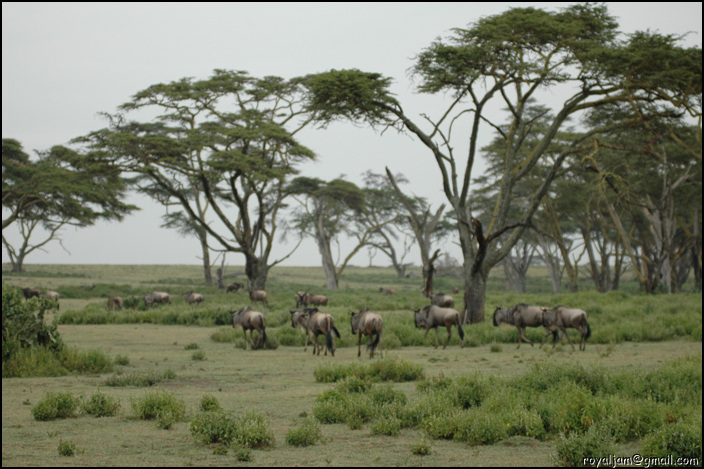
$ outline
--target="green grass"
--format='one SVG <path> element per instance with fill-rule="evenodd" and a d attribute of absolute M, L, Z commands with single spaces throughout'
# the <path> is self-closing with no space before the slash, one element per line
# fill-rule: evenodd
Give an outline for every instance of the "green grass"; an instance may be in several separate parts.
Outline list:
<path fill-rule="evenodd" d="M 572 432 L 574 439 L 562 445 L 551 429 L 572 428 L 583 422 L 552 414 L 555 388 L 564 392 L 563 404 L 589 403 L 595 389 L 611 390 L 589 405 L 610 430 L 621 435 L 612 448 L 616 455 L 632 455 L 644 449 L 691 447 L 694 423 L 681 417 L 701 412 L 701 375 L 693 374 L 686 357 L 701 358 L 701 294 L 643 296 L 627 290 L 600 295 L 592 291 L 555 295 L 549 291 L 549 282 L 527 296 L 504 291 L 499 277 L 487 294 L 485 323 L 465 327 L 467 347 L 460 349 L 456 330 L 447 350 L 435 350 L 414 326 L 410 309 L 428 303 L 419 293 L 419 279 L 397 279 L 390 269 L 349 269 L 338 292 L 327 292 L 320 268 L 274 268 L 269 283 L 270 305 L 261 309 L 267 316 L 267 335 L 280 340 L 278 350 L 241 350 L 242 330 L 227 325 L 227 311 L 249 304 L 244 294 L 227 294 L 203 288 L 198 266 L 28 266 L 31 275 L 3 278 L 8 284 L 46 288 L 70 286 L 76 294 L 61 304 L 62 316 L 81 318 L 58 325 L 63 342 L 81 352 L 97 350 L 116 363 L 112 372 L 96 371 L 81 375 L 3 379 L 3 465 L 121 465 L 212 466 L 237 463 L 239 456 L 257 466 L 404 465 L 505 465 L 554 466 L 559 454 L 575 454 L 592 444 L 591 433 Z M 567 304 L 588 310 L 593 333 L 585 352 L 572 352 L 570 345 L 542 348 L 525 345 L 516 350 L 516 329 L 491 326 L 493 307 L 522 301 L 539 304 Z M 344 384 L 349 389 L 366 390 L 366 385 L 358 381 L 316 382 L 315 370 L 360 370 L 388 361 L 421 368 L 426 381 L 376 382 L 359 406 L 382 404 L 384 418 L 377 421 L 359 412 L 360 419 L 319 425 L 320 439 L 305 447 L 305 425 L 311 426 L 317 397 Z M 326 294 L 341 335 L 334 358 L 303 353 L 303 333 L 291 328 L 289 310 L 294 308 L 296 289 Z M 265 450 L 204 445 L 189 430 L 193 418 L 205 411 L 202 404 L 206 394 L 222 414 L 238 418 L 251 411 L 267 442 Z M 484 417 L 481 424 L 462 426 L 461 441 L 430 438 L 423 427 L 393 413 L 405 398 L 404 409 L 418 408 L 429 393 L 453 386 L 452 403 Z M 82 414 L 72 418 L 38 422 L 30 412 L 50 390 L 78 397 L 99 395 L 109 402 L 122 403 L 115 415 L 96 418 Z M 397 346 L 384 350 L 384 360 L 357 359 L 357 338 L 351 335 L 348 312 L 369 306 L 382 315 L 385 324 L 384 337 L 394 337 Z M 104 308 L 112 286 L 121 291 L 167 290 L 174 295 L 173 305 L 146 311 L 115 312 L 112 321 Z M 184 406 L 184 417 L 159 424 L 139 419 L 131 404 L 157 392 L 167 393 Z M 532 395 L 534 408 L 511 408 L 520 427 L 504 429 L 489 409 L 504 397 Z M 644 413 L 675 420 L 681 427 L 641 436 L 654 423 L 642 417 Z M 192 289 L 204 292 L 206 302 L 191 307 L 180 294 Z M 60 458 L 56 448 L 63 440 L 78 448 L 72 458 Z M 458 279 L 440 278 L 436 283 L 437 292 L 461 285 Z M 210 338 L 220 330 L 234 333 L 235 342 Z M 541 434 L 535 426 L 537 415 L 549 423 L 550 431 Z M 126 376 L 126 386 L 105 386 L 108 378 Z M 169 377 L 143 388 L 138 377 Z M 378 294 L 379 285 L 400 291 L 398 295 L 386 297 Z M 540 341 L 543 332 L 529 329 L 528 338 Z M 699 388 L 684 387 L 679 380 L 699 382 Z M 193 351 L 202 351 L 207 360 L 192 360 Z M 490 385 L 498 383 L 504 391 L 499 397 Z M 605 408 L 615 417 L 606 420 Z M 616 392 L 629 395 L 623 402 Z"/>

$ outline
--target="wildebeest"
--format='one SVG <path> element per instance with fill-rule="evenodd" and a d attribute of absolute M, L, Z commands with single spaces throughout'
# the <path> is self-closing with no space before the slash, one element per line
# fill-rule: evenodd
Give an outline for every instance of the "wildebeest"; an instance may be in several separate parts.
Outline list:
<path fill-rule="evenodd" d="M 452 296 L 442 293 L 433 296 L 431 300 L 431 305 L 434 305 L 442 307 L 453 308 L 454 306 L 454 300 Z"/>
<path fill-rule="evenodd" d="M 107 306 L 108 310 L 109 310 L 113 311 L 117 309 L 122 310 L 123 308 L 123 300 L 120 296 L 114 296 L 108 299 Z"/>
<path fill-rule="evenodd" d="M 447 339 L 443 349 L 447 346 L 451 337 L 451 328 L 454 324 L 457 328 L 461 341 L 461 347 L 464 347 L 464 332 L 460 323 L 460 315 L 457 310 L 450 308 L 446 308 L 435 305 L 428 305 L 420 309 L 413 309 L 415 316 L 415 327 L 426 327 L 425 338 L 428 339 L 428 332 L 432 327 L 435 331 L 435 348 L 438 348 L 438 335 L 437 328 L 440 326 L 446 326 L 448 334 Z"/>
<path fill-rule="evenodd" d="M 381 335 L 383 331 L 383 320 L 379 315 L 370 311 L 369 308 L 363 308 L 359 313 L 350 312 L 351 327 L 353 335 L 358 334 L 358 357 L 361 357 L 361 340 L 363 335 L 369 336 L 369 341 L 367 348 L 370 352 L 370 358 L 373 358 L 374 350 L 379 346 L 379 355 L 383 357 L 381 342 Z M 375 338 L 371 337 L 375 335 Z"/>
<path fill-rule="evenodd" d="M 326 306 L 328 302 L 328 297 L 321 295 L 312 295 L 304 291 L 300 291 L 296 293 L 296 308 L 303 306 L 308 306 L 312 305 L 317 306 Z"/>
<path fill-rule="evenodd" d="M 45 299 L 50 300 L 56 301 L 56 307 L 58 311 L 60 309 L 59 302 L 60 297 L 59 293 L 55 291 L 47 290 L 44 295 Z"/>
<path fill-rule="evenodd" d="M 584 310 L 559 306 L 551 309 L 543 308 L 543 324 L 548 331 L 543 339 L 543 343 L 551 331 L 554 335 L 553 348 L 557 340 L 557 330 L 560 330 L 567 338 L 574 351 L 574 346 L 565 328 L 575 328 L 579 333 L 581 337 L 580 342 L 580 351 L 586 350 L 586 341 L 591 335 L 591 328 L 588 323 L 587 318 L 587 314 Z"/>
<path fill-rule="evenodd" d="M 340 334 L 334 324 L 334 318 L 329 314 L 323 313 L 316 308 L 307 308 L 302 311 L 290 311 L 293 328 L 300 327 L 306 332 L 306 339 L 304 351 L 307 351 L 308 340 L 312 334 L 314 337 L 314 346 L 313 353 L 319 355 L 321 348 L 318 343 L 318 335 L 325 335 L 325 343 L 326 349 L 324 355 L 327 355 L 328 349 L 333 357 L 334 355 L 334 349 L 333 334 L 340 338 Z"/>
<path fill-rule="evenodd" d="M 25 299 L 29 299 L 30 298 L 35 297 L 39 298 L 41 296 L 41 292 L 39 289 L 29 288 L 21 288 L 22 291 Z"/>
<path fill-rule="evenodd" d="M 252 349 L 258 348 L 261 344 L 264 348 L 266 345 L 265 316 L 261 312 L 253 311 L 250 307 L 246 307 L 238 311 L 231 311 L 233 328 L 237 326 L 242 326 L 245 340 L 245 349 L 246 351 L 247 336 L 246 331 L 250 330 L 250 342 Z M 256 347 L 253 341 L 253 332 L 255 329 L 259 332 L 259 336 Z"/>
<path fill-rule="evenodd" d="M 253 302 L 259 301 L 268 306 L 267 295 L 267 293 L 263 290 L 251 290 L 250 288 L 249 292 L 250 300 Z"/>
<path fill-rule="evenodd" d="M 202 294 L 194 293 L 196 292 L 191 291 L 191 292 L 185 294 L 187 303 L 190 304 L 202 303 L 204 299 Z"/>
<path fill-rule="evenodd" d="M 153 291 L 145 297 L 145 305 L 148 307 L 152 306 L 154 303 L 161 304 L 167 303 L 171 304 L 170 296 L 168 293 L 164 292 Z"/>
<path fill-rule="evenodd" d="M 525 327 L 539 327 L 543 326 L 543 311 L 545 308 L 541 306 L 530 306 L 524 303 L 520 303 L 511 307 L 504 309 L 497 307 L 493 316 L 493 322 L 494 326 L 498 326 L 502 323 L 512 324 L 518 328 L 518 347 L 519 349 L 522 341 L 529 343 L 533 346 L 533 343 L 525 337 Z"/>
<path fill-rule="evenodd" d="M 245 287 L 243 284 L 238 282 L 234 282 L 226 286 L 226 292 L 237 292 L 241 289 Z"/>

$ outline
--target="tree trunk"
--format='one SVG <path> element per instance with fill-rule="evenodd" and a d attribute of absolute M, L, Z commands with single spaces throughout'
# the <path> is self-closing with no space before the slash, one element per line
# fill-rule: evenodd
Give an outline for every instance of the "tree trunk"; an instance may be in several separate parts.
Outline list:
<path fill-rule="evenodd" d="M 245 266 L 245 270 L 249 283 L 249 288 L 253 290 L 266 290 L 266 285 L 269 267 L 266 262 L 262 262 L 257 256 L 245 253 L 246 262 Z"/>
<path fill-rule="evenodd" d="M 462 324 L 473 324 L 483 322 L 485 318 L 485 305 L 486 283 L 486 278 L 482 272 L 473 273 L 470 269 L 465 269 L 464 272 L 465 287 L 464 292 L 464 308 L 462 312 Z"/>
<path fill-rule="evenodd" d="M 323 223 L 322 216 L 318 215 L 316 222 L 315 238 L 322 261 L 322 266 L 326 276 L 328 290 L 338 290 L 338 281 L 335 266 L 332 255 L 330 245 L 330 239 L 327 235 Z"/>
<path fill-rule="evenodd" d="M 212 273 L 211 269 L 210 260 L 209 249 L 207 243 L 207 234 L 203 229 L 201 234 L 199 232 L 199 238 L 203 255 L 202 261 L 203 261 L 204 275 L 205 287 L 212 287 L 213 283 Z"/>

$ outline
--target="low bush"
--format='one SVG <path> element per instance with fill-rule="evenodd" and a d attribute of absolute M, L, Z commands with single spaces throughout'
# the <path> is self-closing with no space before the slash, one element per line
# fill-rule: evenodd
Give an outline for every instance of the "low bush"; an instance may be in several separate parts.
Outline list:
<path fill-rule="evenodd" d="M 190 426 L 191 434 L 205 444 L 217 444 L 232 445 L 250 448 L 262 448 L 274 445 L 275 439 L 268 420 L 263 415 L 253 412 L 247 412 L 240 416 L 236 416 L 222 411 L 199 413 L 191 419 Z"/>
<path fill-rule="evenodd" d="M 377 435 L 398 436 L 400 432 L 401 428 L 401 421 L 394 414 L 389 416 L 383 416 L 379 418 L 372 424 L 371 429 L 371 435 Z"/>
<path fill-rule="evenodd" d="M 217 399 L 213 396 L 208 395 L 204 395 L 201 399 L 200 404 L 200 410 L 203 412 L 211 412 L 220 411 L 221 407 Z"/>
<path fill-rule="evenodd" d="M 116 399 L 101 392 L 97 392 L 89 397 L 82 397 L 80 406 L 83 413 L 97 417 L 107 417 L 116 415 L 120 408 L 120 404 Z"/>
<path fill-rule="evenodd" d="M 582 434 L 574 434 L 567 437 L 562 437 L 557 443 L 556 448 L 558 465 L 570 467 L 583 467 L 585 458 L 602 458 L 606 455 L 611 455 L 615 453 L 615 446 L 612 439 L 608 433 L 595 425 L 586 432 Z"/>
<path fill-rule="evenodd" d="M 143 398 L 135 398 L 131 399 L 131 404 L 136 418 L 143 420 L 154 420 L 160 417 L 165 418 L 171 418 L 175 421 L 180 421 L 184 419 L 186 412 L 186 403 L 178 399 L 172 394 L 163 390 L 157 390 L 157 391 L 145 394 Z"/>
<path fill-rule="evenodd" d="M 328 383 L 340 381 L 350 376 L 354 376 L 371 381 L 387 381 L 402 382 L 419 380 L 424 378 L 424 371 L 421 365 L 399 360 L 383 359 L 382 360 L 372 361 L 366 364 L 353 363 L 349 364 L 325 364 L 318 367 L 314 370 L 314 375 L 317 383 Z"/>
<path fill-rule="evenodd" d="M 310 417 L 306 417 L 299 422 L 296 426 L 288 431 L 286 435 L 286 440 L 287 444 L 300 447 L 310 446 L 319 442 L 322 438 L 321 430 L 318 421 Z"/>
<path fill-rule="evenodd" d="M 76 444 L 71 441 L 67 441 L 61 440 L 57 448 L 59 456 L 69 457 L 74 456 L 76 452 Z"/>
<path fill-rule="evenodd" d="M 697 458 L 700 464 L 702 460 L 702 430 L 701 409 L 699 415 L 687 421 L 678 422 L 666 425 L 656 430 L 644 438 L 642 450 L 644 457 L 653 458 Z"/>
<path fill-rule="evenodd" d="M 31 411 L 34 418 L 39 421 L 45 421 L 75 417 L 76 410 L 80 401 L 69 393 L 49 392 L 33 407 Z"/>

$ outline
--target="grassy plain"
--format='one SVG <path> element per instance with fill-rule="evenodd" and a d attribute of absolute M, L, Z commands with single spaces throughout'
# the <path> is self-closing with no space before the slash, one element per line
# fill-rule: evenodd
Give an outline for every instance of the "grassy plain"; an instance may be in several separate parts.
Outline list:
<path fill-rule="evenodd" d="M 372 435 L 369 423 L 354 431 L 344 424 L 322 425 L 323 442 L 303 449 L 286 444 L 285 435 L 305 415 L 311 415 L 316 397 L 335 385 L 316 383 L 313 373 L 320 364 L 367 362 L 366 354 L 357 359 L 356 340 L 350 336 L 346 312 L 368 304 L 380 312 L 395 334 L 412 334 L 417 345 L 398 346 L 386 352 L 387 356 L 422 365 L 427 377 L 457 377 L 475 373 L 496 377 L 520 376 L 536 364 L 547 361 L 563 364 L 577 363 L 607 371 L 632 369 L 655 370 L 677 357 L 701 355 L 701 294 L 647 297 L 622 291 L 603 296 L 587 291 L 573 296 L 551 294 L 547 280 L 538 273 L 531 277 L 529 296 L 507 293 L 500 278 L 494 279 L 487 298 L 487 322 L 465 328 L 469 337 L 477 337 L 472 346 L 461 349 L 454 342 L 444 350 L 431 348 L 422 338 L 422 332 L 413 330 L 409 308 L 425 302 L 418 291 L 419 279 L 397 279 L 390 269 L 350 268 L 339 292 L 325 292 L 322 272 L 315 268 L 276 268 L 272 273 L 269 289 L 273 297 L 266 311 L 272 337 L 289 335 L 288 310 L 293 308 L 295 290 L 304 289 L 328 295 L 343 338 L 334 358 L 304 354 L 301 346 L 280 345 L 276 350 L 242 350 L 238 343 L 214 342 L 210 336 L 222 327 L 204 320 L 203 325 L 169 325 L 149 323 L 59 325 L 59 331 L 65 344 L 83 350 L 97 349 L 113 357 L 127 357 L 128 364 L 116 367 L 121 374 L 172 371 L 176 377 L 150 388 L 105 386 L 107 375 L 48 378 L 3 378 L 2 423 L 3 466 L 148 466 L 331 466 L 476 466 L 509 465 L 538 466 L 555 465 L 556 440 L 513 437 L 493 445 L 475 446 L 448 440 L 429 440 L 419 429 L 403 429 L 398 437 Z M 201 287 L 200 268 L 190 266 L 28 266 L 28 275 L 2 275 L 11 285 L 58 289 L 62 296 L 61 312 L 102 309 L 110 292 L 139 295 L 156 288 L 181 293 L 195 289 L 211 295 L 211 303 L 196 307 L 195 311 L 234 308 L 247 303 L 243 294 L 229 296 Z M 177 423 L 169 430 L 158 429 L 153 421 L 135 420 L 130 403 L 156 388 L 167 390 L 186 403 L 188 414 L 195 414 L 204 395 L 214 396 L 225 410 L 239 413 L 250 409 L 267 415 L 277 443 L 271 448 L 253 451 L 253 462 L 238 462 L 232 450 L 222 455 L 193 439 L 187 421 Z M 515 347 L 515 327 L 492 328 L 490 316 L 494 304 L 508 305 L 519 301 L 578 304 L 589 311 L 594 334 L 585 352 L 573 352 L 567 345 L 553 350 L 527 346 Z M 90 416 L 44 422 L 34 421 L 30 410 L 49 390 L 88 396 L 99 391 L 118 399 L 122 406 L 116 417 L 95 418 Z M 72 457 L 60 457 L 57 450 L 60 441 L 73 441 L 78 453 Z M 394 384 L 412 401 L 418 396 L 417 382 Z M 618 444 L 618 454 L 631 455 L 640 450 L 640 440 Z M 429 456 L 414 455 L 410 448 L 425 439 L 433 448 Z M 436 291 L 449 291 L 460 280 L 442 277 L 436 283 Z M 169 308 L 185 313 L 192 312 L 178 296 Z M 379 286 L 400 290 L 396 297 L 379 296 Z M 625 338 L 621 329 L 632 329 L 641 323 L 643 331 Z M 649 332 L 669 323 L 673 323 L 667 335 Z M 195 359 L 189 344 L 197 344 L 202 359 Z M 679 324 L 687 322 L 699 323 L 699 328 Z"/>

